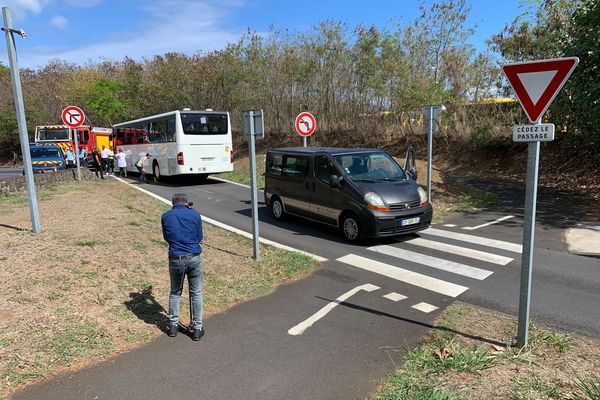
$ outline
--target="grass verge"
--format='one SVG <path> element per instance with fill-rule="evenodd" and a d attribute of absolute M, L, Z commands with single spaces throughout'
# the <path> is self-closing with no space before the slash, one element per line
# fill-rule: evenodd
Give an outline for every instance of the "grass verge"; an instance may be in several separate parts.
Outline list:
<path fill-rule="evenodd" d="M 371 400 L 408 400 L 509 399 L 513 400 L 538 399 L 577 399 L 600 400 L 600 343 L 542 328 L 532 324 L 529 346 L 525 350 L 511 347 L 516 334 L 516 324 L 512 317 L 458 303 L 456 303 L 446 309 L 437 321 L 436 326 L 426 337 L 418 347 L 408 352 L 403 367 L 390 376 L 389 380 L 381 386 Z"/>
<path fill-rule="evenodd" d="M 167 319 L 169 283 L 167 253 L 160 226 L 160 216 L 168 206 L 118 182 L 107 180 L 66 184 L 38 193 L 42 232 L 37 235 L 31 234 L 27 202 L 24 196 L 10 196 L 0 197 L 0 242 L 0 294 L 0 332 L 0 398 L 6 398 L 17 389 L 33 381 L 72 368 L 78 368 L 131 349 L 160 335 Z M 261 246 L 261 261 L 252 260 L 252 241 L 204 223 L 203 259 L 204 271 L 204 295 L 206 315 L 219 312 L 241 301 L 269 293 L 279 284 L 301 276 L 317 264 L 307 256 L 265 246 Z M 187 307 L 181 306 L 181 320 L 188 321 Z"/>

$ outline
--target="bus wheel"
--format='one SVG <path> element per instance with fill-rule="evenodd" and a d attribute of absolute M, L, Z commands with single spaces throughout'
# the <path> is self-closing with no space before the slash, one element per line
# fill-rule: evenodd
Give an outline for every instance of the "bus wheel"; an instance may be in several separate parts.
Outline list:
<path fill-rule="evenodd" d="M 157 183 L 161 180 L 160 169 L 159 165 L 155 161 L 153 168 L 154 182 Z"/>

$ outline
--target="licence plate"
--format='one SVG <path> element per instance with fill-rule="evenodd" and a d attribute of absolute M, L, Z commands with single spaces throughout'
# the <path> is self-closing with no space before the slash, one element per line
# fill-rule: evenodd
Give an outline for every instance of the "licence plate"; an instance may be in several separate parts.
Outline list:
<path fill-rule="evenodd" d="M 404 226 L 416 224 L 420 222 L 420 217 L 414 217 L 416 218 L 405 219 L 401 221 L 401 226 Z"/>

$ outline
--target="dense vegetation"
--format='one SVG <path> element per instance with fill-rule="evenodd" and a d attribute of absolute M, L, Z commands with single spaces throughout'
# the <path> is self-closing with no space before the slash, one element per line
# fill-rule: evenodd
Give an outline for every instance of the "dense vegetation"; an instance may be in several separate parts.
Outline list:
<path fill-rule="evenodd" d="M 42 69 L 21 71 L 29 130 L 38 124 L 58 122 L 60 111 L 68 104 L 82 104 L 91 123 L 100 126 L 155 113 L 187 107 L 196 109 L 213 108 L 232 112 L 236 131 L 240 129 L 240 110 L 262 107 L 266 114 L 266 127 L 270 143 L 289 143 L 296 137 L 292 130 L 294 115 L 307 109 L 318 117 L 317 143 L 325 144 L 357 144 L 387 146 L 404 141 L 422 131 L 418 110 L 423 104 L 444 103 L 449 109 L 439 126 L 440 136 L 447 142 L 494 148 L 494 142 L 510 142 L 509 126 L 527 120 L 516 103 L 486 103 L 484 99 L 509 96 L 510 92 L 498 66 L 507 62 L 561 56 L 579 56 L 580 65 L 547 115 L 564 136 L 568 132 L 569 143 L 592 142 L 592 148 L 600 143 L 600 97 L 599 56 L 596 33 L 600 27 L 600 0 L 543 0 L 526 3 L 520 15 L 489 41 L 487 50 L 479 53 L 468 41 L 475 27 L 467 26 L 469 7 L 465 0 L 441 0 L 428 7 L 422 4 L 419 17 L 413 22 L 395 22 L 392 30 L 366 26 L 351 27 L 336 21 L 325 21 L 307 32 L 295 33 L 273 29 L 265 36 L 249 32 L 237 42 L 220 51 L 190 55 L 170 53 L 143 60 L 107 61 L 80 66 L 53 59 Z M 9 151 L 18 147 L 9 71 L 0 66 L 0 148 Z"/>

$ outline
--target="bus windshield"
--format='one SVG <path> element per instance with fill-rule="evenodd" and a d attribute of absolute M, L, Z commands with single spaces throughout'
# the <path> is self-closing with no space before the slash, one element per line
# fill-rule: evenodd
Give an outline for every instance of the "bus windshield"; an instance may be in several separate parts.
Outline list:
<path fill-rule="evenodd" d="M 58 149 L 54 148 L 32 148 L 31 151 L 31 156 L 33 159 L 46 158 L 61 158 L 61 154 L 60 154 Z"/>
<path fill-rule="evenodd" d="M 355 181 L 393 181 L 406 179 L 406 175 L 402 169 L 393 158 L 384 152 L 370 152 L 366 153 L 356 153 L 339 155 L 335 156 L 336 161 L 340 164 L 346 173 Z"/>
<path fill-rule="evenodd" d="M 187 113 L 181 113 L 182 126 L 184 134 L 189 135 L 224 135 L 228 133 L 228 119 L 226 113 L 219 114 Z"/>
<path fill-rule="evenodd" d="M 37 141 L 70 141 L 69 129 L 67 128 L 42 128 L 38 130 Z"/>

